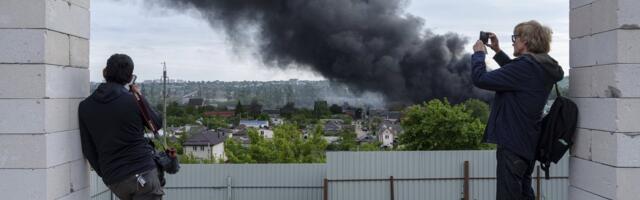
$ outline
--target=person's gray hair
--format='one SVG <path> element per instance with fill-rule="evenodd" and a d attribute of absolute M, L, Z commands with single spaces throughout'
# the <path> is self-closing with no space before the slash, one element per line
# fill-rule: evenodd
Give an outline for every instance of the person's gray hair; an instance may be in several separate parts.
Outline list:
<path fill-rule="evenodd" d="M 532 21 L 523 22 L 517 25 L 514 29 L 514 35 L 520 38 L 520 40 L 524 42 L 529 52 L 534 53 L 548 53 L 550 50 L 550 44 L 552 40 L 552 31 L 549 27 L 545 26 L 534 20 L 530 20 Z"/>

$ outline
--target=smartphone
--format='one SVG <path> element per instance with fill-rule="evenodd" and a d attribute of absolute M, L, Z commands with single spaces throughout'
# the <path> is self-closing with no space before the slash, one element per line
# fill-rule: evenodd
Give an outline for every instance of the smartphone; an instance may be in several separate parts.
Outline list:
<path fill-rule="evenodd" d="M 130 81 L 129 85 L 135 85 L 135 80 L 136 82 L 137 77 L 134 73 L 132 76 L 131 83 Z"/>
<path fill-rule="evenodd" d="M 485 45 L 488 44 L 489 36 L 490 35 L 486 32 L 482 31 L 480 31 L 480 35 L 479 38 Z"/>

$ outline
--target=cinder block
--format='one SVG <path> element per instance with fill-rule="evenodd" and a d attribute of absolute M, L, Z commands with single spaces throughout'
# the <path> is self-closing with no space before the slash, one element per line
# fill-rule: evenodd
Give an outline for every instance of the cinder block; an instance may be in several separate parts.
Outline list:
<path fill-rule="evenodd" d="M 636 13 L 640 13 L 640 2 L 636 0 L 599 0 L 593 2 L 592 7 L 593 5 L 593 32 L 595 33 L 613 30 L 616 29 L 640 29 L 640 16 Z"/>
<path fill-rule="evenodd" d="M 17 134 L 18 133 L 25 133 L 29 134 L 34 133 L 45 133 L 45 105 L 44 100 L 40 99 L 0 99 L 0 121 L 0 134 L 5 133 Z"/>
<path fill-rule="evenodd" d="M 593 38 L 592 44 L 590 47 L 593 52 L 592 55 L 595 59 L 595 65 L 601 65 L 614 64 L 619 62 L 617 59 L 618 40 L 618 36 L 617 31 L 609 31 L 607 32 L 600 33 L 593 35 L 592 40 Z"/>
<path fill-rule="evenodd" d="M 78 191 L 74 191 L 74 192 L 69 194 L 66 196 L 62 197 L 59 199 L 57 200 L 85 200 L 90 199 L 90 188 L 88 187 L 85 188 Z"/>
<path fill-rule="evenodd" d="M 80 135 L 78 130 L 74 130 L 72 131 L 68 131 L 52 133 L 46 134 L 46 157 L 47 167 L 56 166 L 74 160 L 83 159 L 80 139 Z"/>
<path fill-rule="evenodd" d="M 614 132 L 617 129 L 615 121 L 618 118 L 616 110 L 616 103 L 615 99 L 607 98 L 573 98 L 574 102 L 578 105 L 579 111 L 578 127 L 583 128 L 590 129 L 605 130 Z"/>
<path fill-rule="evenodd" d="M 45 51 L 45 30 L 23 29 L 0 29 L 0 63 L 44 63 Z"/>
<path fill-rule="evenodd" d="M 592 3 L 596 0 L 570 0 L 570 8 L 573 9 L 577 9 L 575 8 L 581 7 Z"/>
<path fill-rule="evenodd" d="M 48 64 L 62 65 L 65 66 L 70 64 L 69 59 L 69 49 L 70 43 L 68 35 L 59 33 L 54 31 L 45 31 L 45 62 Z"/>
<path fill-rule="evenodd" d="M 22 63 L 27 64 L 31 63 L 40 64 L 44 63 L 58 65 L 69 65 L 69 36 L 52 31 L 40 29 L 0 29 L 0 59 L 0 63 L 7 63 L 11 64 L 16 63 Z"/>
<path fill-rule="evenodd" d="M 45 6 L 45 0 L 2 0 L 0 3 L 0 28 L 40 28 L 44 27 L 45 21 L 45 14 L 44 10 Z"/>
<path fill-rule="evenodd" d="M 637 123 L 637 119 L 640 119 L 640 99 L 626 98 L 614 99 L 616 98 L 574 98 L 574 100 L 578 106 L 580 112 L 579 113 L 578 127 L 613 132 L 638 132 L 640 129 L 640 123 Z"/>
<path fill-rule="evenodd" d="M 570 186 L 578 188 L 611 199 L 615 196 L 617 186 L 616 183 L 616 168 L 578 158 L 572 157 L 570 159 L 570 171 L 569 169 L 570 177 Z"/>
<path fill-rule="evenodd" d="M 585 37 L 575 38 L 570 40 L 570 67 L 573 68 L 592 66 L 596 64 L 596 59 L 594 55 L 593 56 L 595 50 L 592 49 L 594 40 L 592 36 L 583 36 Z"/>
<path fill-rule="evenodd" d="M 640 185 L 640 168 L 617 168 L 617 185 L 618 189 L 617 190 L 615 199 L 638 199 L 640 192 L 637 187 Z"/>
<path fill-rule="evenodd" d="M 87 96 L 90 89 L 88 84 L 89 80 L 89 73 L 88 69 L 39 64 L 0 64 L 0 98 L 82 98 Z"/>
<path fill-rule="evenodd" d="M 89 70 L 86 68 L 64 67 L 58 66 L 47 66 L 46 71 L 46 97 L 51 98 L 84 98 L 88 95 L 90 90 L 89 85 Z"/>
<path fill-rule="evenodd" d="M 592 35 L 592 8 L 591 4 L 590 4 L 574 9 L 570 10 L 570 38 L 576 38 L 580 37 Z"/>
<path fill-rule="evenodd" d="M 70 163 L 70 174 L 71 182 L 70 187 L 71 185 L 70 191 L 77 192 L 75 191 L 81 190 L 90 186 L 89 177 L 89 167 L 85 159 L 81 158 Z"/>
<path fill-rule="evenodd" d="M 589 191 L 594 194 L 610 199 L 634 199 L 638 197 L 638 192 L 637 187 L 640 182 L 640 168 L 618 168 L 573 157 L 570 160 L 570 186 L 586 191 Z"/>
<path fill-rule="evenodd" d="M 597 49 L 592 49 L 597 65 L 602 65 L 622 63 L 640 63 L 640 52 L 640 30 L 614 30 L 593 35 L 593 43 L 592 47 L 597 47 Z"/>
<path fill-rule="evenodd" d="M 615 29 L 617 26 L 617 22 L 618 0 L 598 0 L 591 3 L 592 9 L 592 17 L 591 15 L 592 23 L 592 29 L 593 33 L 598 33 L 607 31 Z"/>
<path fill-rule="evenodd" d="M 89 10 L 90 6 L 90 0 L 68 0 L 70 3 L 71 1 L 71 3 L 86 9 Z"/>
<path fill-rule="evenodd" d="M 620 28 L 627 29 L 640 29 L 640 15 L 637 14 L 640 13 L 640 1 L 634 0 L 617 0 L 619 9 L 618 14 L 618 24 Z"/>
<path fill-rule="evenodd" d="M 70 38 L 70 65 L 76 67 L 88 68 L 89 66 L 89 54 L 90 56 L 89 40 L 72 36 Z"/>
<path fill-rule="evenodd" d="M 49 133 L 65 131 L 74 130 L 79 128 L 78 123 L 78 114 L 77 114 L 79 102 L 83 99 L 44 99 L 45 111 L 44 115 L 45 121 L 45 131 Z"/>
<path fill-rule="evenodd" d="M 569 200 L 609 200 L 602 197 L 576 187 L 569 186 Z"/>
<path fill-rule="evenodd" d="M 52 167 L 46 169 L 47 196 L 47 199 L 57 199 L 61 197 L 65 196 L 70 193 L 71 185 L 70 163 L 64 164 Z"/>
<path fill-rule="evenodd" d="M 592 134 L 593 134 L 591 130 L 579 128 L 574 136 L 574 144 L 572 147 L 571 151 L 571 155 L 574 156 L 587 160 L 591 160 L 591 152 Z"/>
<path fill-rule="evenodd" d="M 44 65 L 30 65 L 8 64 L 0 64 L 0 98 L 25 98 L 42 97 L 45 93 Z"/>
<path fill-rule="evenodd" d="M 4 135 L 0 134 L 0 169 L 5 168 L 46 168 L 47 155 L 46 142 L 46 137 L 44 134 L 28 135 Z"/>
<path fill-rule="evenodd" d="M 50 29 L 58 31 L 79 37 L 88 39 L 90 30 L 90 15 L 88 9 L 79 6 L 62 0 L 46 0 L 46 27 Z"/>
<path fill-rule="evenodd" d="M 618 158 L 618 150 L 619 148 L 618 143 L 618 139 L 617 134 L 609 132 L 597 131 L 594 130 L 592 136 L 592 142 L 591 146 L 592 156 L 592 161 L 602 163 L 613 166 L 617 166 Z"/>
<path fill-rule="evenodd" d="M 47 194 L 46 169 L 0 169 L 0 192 L 3 199 L 19 200 L 26 199 L 47 199 Z"/>
<path fill-rule="evenodd" d="M 570 89 L 570 96 L 575 97 L 592 97 L 615 98 L 621 98 L 640 97 L 640 81 L 637 81 L 637 77 L 640 77 L 640 64 L 616 64 L 614 65 L 608 65 L 591 67 L 573 68 L 571 70 Z"/>
<path fill-rule="evenodd" d="M 616 30 L 617 38 L 617 43 L 618 45 L 616 50 L 617 54 L 617 63 L 633 63 L 640 64 L 640 25 L 637 30 Z"/>

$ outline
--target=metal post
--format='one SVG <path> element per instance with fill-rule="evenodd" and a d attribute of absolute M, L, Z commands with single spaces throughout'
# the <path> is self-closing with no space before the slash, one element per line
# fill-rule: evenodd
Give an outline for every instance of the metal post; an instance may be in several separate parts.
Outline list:
<path fill-rule="evenodd" d="M 392 176 L 390 176 L 390 199 L 393 200 L 394 200 L 394 177 Z"/>
<path fill-rule="evenodd" d="M 537 166 L 536 175 L 536 193 L 535 198 L 536 200 L 540 200 L 541 186 L 540 170 L 540 166 Z"/>
<path fill-rule="evenodd" d="M 464 176 L 463 193 L 463 199 L 466 200 L 470 200 L 469 189 L 469 161 L 464 161 Z"/>
<path fill-rule="evenodd" d="M 328 179 L 326 178 L 324 178 L 323 183 L 323 200 L 327 200 L 329 199 L 328 196 Z"/>
<path fill-rule="evenodd" d="M 227 200 L 232 200 L 232 180 L 231 176 L 228 176 L 227 179 Z"/>
<path fill-rule="evenodd" d="M 167 147 L 167 143 L 166 140 L 168 132 L 167 129 L 167 103 L 166 99 L 168 96 L 166 88 L 167 74 L 166 66 L 166 62 L 163 62 L 163 94 L 163 125 L 163 141 L 162 141 L 165 148 Z"/>

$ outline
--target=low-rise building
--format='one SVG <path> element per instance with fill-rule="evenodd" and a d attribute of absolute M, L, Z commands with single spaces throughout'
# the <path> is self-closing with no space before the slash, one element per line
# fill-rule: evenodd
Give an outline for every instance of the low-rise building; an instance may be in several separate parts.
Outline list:
<path fill-rule="evenodd" d="M 208 130 L 203 132 L 193 135 L 186 140 L 183 145 L 184 150 L 185 154 L 189 155 L 193 155 L 195 158 L 204 159 L 226 160 L 226 157 L 224 153 L 224 141 L 231 136 L 223 131 L 216 131 Z"/>
<path fill-rule="evenodd" d="M 377 131 L 378 141 L 382 142 L 381 146 L 384 147 L 393 147 L 399 135 L 402 134 L 402 129 L 400 125 L 395 121 L 387 120 L 383 120 L 378 127 Z"/>

